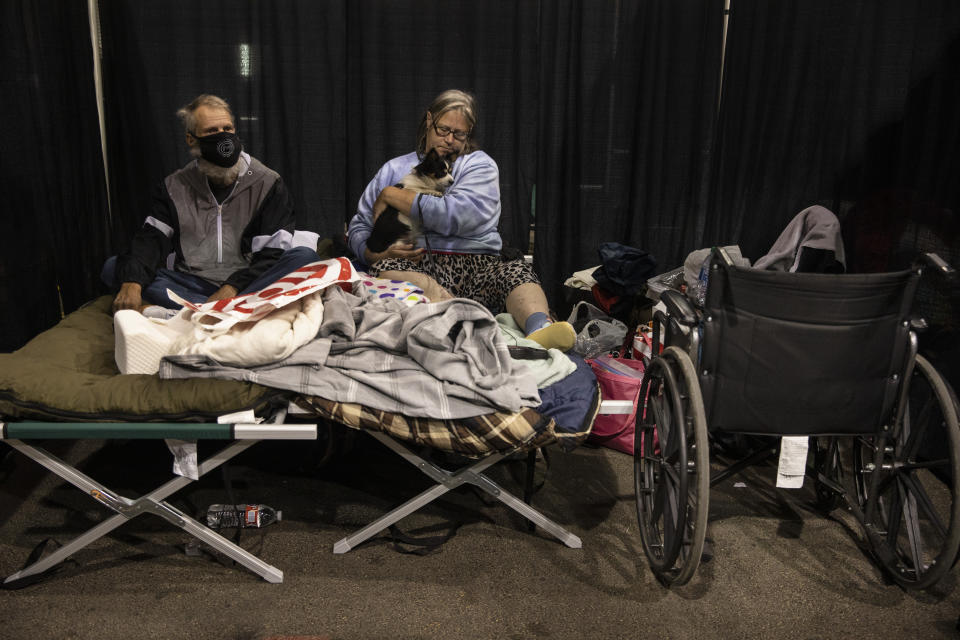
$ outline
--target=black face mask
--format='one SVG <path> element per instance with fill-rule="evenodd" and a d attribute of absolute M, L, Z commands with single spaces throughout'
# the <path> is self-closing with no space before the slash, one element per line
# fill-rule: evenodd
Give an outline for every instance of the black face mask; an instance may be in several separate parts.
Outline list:
<path fill-rule="evenodd" d="M 226 168 L 232 167 L 237 161 L 243 146 L 236 133 L 225 131 L 201 137 L 194 135 L 199 145 L 202 157 L 213 164 Z"/>

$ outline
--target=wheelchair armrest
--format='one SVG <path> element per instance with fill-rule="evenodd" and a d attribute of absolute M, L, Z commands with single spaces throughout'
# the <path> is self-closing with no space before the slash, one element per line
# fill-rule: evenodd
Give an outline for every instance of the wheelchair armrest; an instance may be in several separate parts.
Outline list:
<path fill-rule="evenodd" d="M 736 265 L 724 247 L 714 247 L 713 249 L 714 255 L 718 255 L 720 259 L 727 267 L 732 267 Z"/>
<path fill-rule="evenodd" d="M 922 254 L 923 261 L 929 266 L 942 275 L 951 280 L 953 280 L 956 276 L 956 271 L 953 267 L 937 254 L 932 252 Z"/>
<path fill-rule="evenodd" d="M 661 293 L 660 299 L 666 305 L 669 315 L 680 324 L 686 326 L 695 326 L 698 322 L 698 316 L 693 306 L 684 294 L 674 290 L 666 290 Z"/>
<path fill-rule="evenodd" d="M 925 318 L 914 315 L 908 316 L 909 328 L 916 333 L 922 333 L 929 328 L 929 323 Z"/>

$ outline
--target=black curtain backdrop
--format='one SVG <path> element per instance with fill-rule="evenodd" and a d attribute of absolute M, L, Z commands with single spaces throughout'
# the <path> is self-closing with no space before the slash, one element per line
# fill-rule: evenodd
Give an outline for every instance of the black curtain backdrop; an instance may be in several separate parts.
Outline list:
<path fill-rule="evenodd" d="M 174 112 L 202 92 L 225 97 L 234 112 L 239 134 L 247 151 L 281 174 L 293 194 L 298 227 L 330 236 L 342 227 L 347 182 L 345 157 L 350 139 L 345 117 L 346 2 L 248 2 L 164 0 L 103 0 L 99 3 L 104 55 L 104 98 L 108 132 L 108 152 L 114 213 L 115 251 L 123 248 L 144 219 L 150 188 L 189 160 L 183 127 Z"/>
<path fill-rule="evenodd" d="M 723 0 L 679 0 L 671 2 L 586 2 L 562 1 L 543 3 L 541 14 L 539 144 L 536 189 L 536 227 L 535 262 L 550 300 L 559 306 L 565 279 L 575 270 L 598 264 L 597 247 L 611 240 L 643 249 L 655 255 L 661 272 L 678 265 L 689 251 L 702 246 L 706 170 L 710 157 L 719 85 L 723 10 Z"/>
<path fill-rule="evenodd" d="M 353 214 L 363 188 L 386 160 L 415 149 L 417 128 L 427 106 L 443 90 L 455 88 L 473 93 L 479 101 L 479 124 L 476 131 L 480 147 L 498 163 L 503 211 L 500 228 L 505 244 L 528 251 L 532 193 L 536 167 L 538 78 L 538 17 L 542 4 L 529 0 L 465 0 L 386 2 L 379 0 L 362 0 L 349 3 L 346 28 L 347 55 L 347 160 L 349 175 L 343 210 L 347 219 Z"/>
<path fill-rule="evenodd" d="M 536 263 L 550 298 L 560 297 L 563 279 L 574 270 L 595 263 L 599 244 L 610 239 L 649 249 L 667 266 L 698 246 L 703 224 L 697 218 L 705 165 L 709 158 L 719 81 L 722 1 L 638 2 L 434 1 L 321 3 L 298 2 L 240 5 L 206 1 L 199 10 L 193 2 L 106 0 L 101 4 L 105 49 L 105 91 L 110 129 L 110 155 L 118 238 L 127 237 L 143 218 L 144 188 L 186 161 L 182 133 L 171 112 L 199 91 L 218 93 L 233 103 L 247 149 L 285 176 L 296 196 L 299 226 L 326 235 L 340 235 L 365 185 L 385 160 L 413 149 L 417 125 L 425 107 L 441 89 L 460 88 L 476 94 L 480 103 L 479 142 L 499 164 L 503 202 L 501 232 L 507 245 L 527 250 L 534 209 L 537 234 Z M 144 163 L 125 141 L 139 135 L 156 154 Z M 240 50 L 248 44 L 251 62 L 242 63 Z"/>
<path fill-rule="evenodd" d="M 10 0 L 0 3 L 2 69 L 0 73 L 0 150 L 0 201 L 3 207 L 0 247 L 0 351 L 15 350 L 34 335 L 58 322 L 62 312 L 70 312 L 98 293 L 98 274 L 107 251 L 107 204 L 93 74 L 93 57 L 86 3 L 33 2 L 28 0 Z"/>
<path fill-rule="evenodd" d="M 931 0 L 913 3 L 866 0 L 732 0 L 711 201 L 707 213 L 706 243 L 739 243 L 747 256 L 755 259 L 763 255 L 789 220 L 807 205 L 820 203 L 841 215 L 854 268 L 868 271 L 888 267 L 904 222 L 915 215 L 952 216 L 960 203 L 960 88 L 957 72 L 960 67 L 960 4 L 952 0 Z M 871 246 L 869 261 L 862 245 Z"/>
<path fill-rule="evenodd" d="M 738 243 L 752 259 L 762 255 L 793 215 L 808 204 L 821 203 L 841 214 L 852 262 L 866 270 L 891 267 L 916 248 L 936 248 L 957 262 L 960 159 L 960 3 L 950 0 L 911 3 L 864 0 L 733 0 L 720 95 L 723 0 L 493 0 L 481 3 L 458 0 L 279 0 L 273 1 L 99 0 L 112 217 L 107 215 L 86 3 L 10 1 L 2 4 L 4 69 L 2 196 L 6 205 L 1 302 L 19 312 L 3 317 L 3 346 L 9 349 L 60 318 L 58 289 L 66 312 L 97 293 L 101 260 L 125 246 L 146 213 L 149 189 L 188 160 L 183 131 L 173 112 L 200 92 L 215 92 L 231 101 L 246 149 L 283 175 L 294 195 L 299 227 L 339 237 L 366 183 L 384 160 L 411 149 L 421 112 L 437 92 L 452 87 L 473 91 L 481 103 L 480 143 L 500 165 L 504 205 L 501 228 L 506 244 L 525 249 L 534 222 L 536 265 L 555 307 L 563 297 L 562 282 L 575 270 L 594 265 L 601 242 L 616 241 L 649 250 L 664 271 L 678 265 L 689 251 L 714 244 Z"/>
<path fill-rule="evenodd" d="M 142 222 L 149 187 L 189 160 L 182 129 L 173 112 L 200 92 L 214 93 L 230 101 L 245 148 L 283 176 L 294 194 L 298 228 L 340 236 L 367 182 L 388 158 L 413 150 L 420 116 L 433 97 L 447 87 L 475 92 L 480 101 L 480 144 L 499 162 L 504 205 L 502 229 L 506 241 L 527 248 L 524 229 L 529 228 L 537 130 L 533 127 L 536 99 L 537 3 L 504 0 L 494 2 L 444 1 L 268 2 L 101 0 L 100 8 L 104 45 L 104 88 L 109 135 L 108 144 L 118 250 Z"/>

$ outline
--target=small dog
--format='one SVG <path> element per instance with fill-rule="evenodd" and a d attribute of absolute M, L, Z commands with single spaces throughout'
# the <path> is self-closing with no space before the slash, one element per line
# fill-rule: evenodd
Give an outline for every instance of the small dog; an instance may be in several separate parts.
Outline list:
<path fill-rule="evenodd" d="M 371 252 L 380 253 L 395 243 L 414 244 L 420 233 L 419 225 L 393 207 L 389 207 L 378 216 L 374 224 L 372 232 L 367 241 L 367 247 Z M 396 186 L 435 196 L 442 196 L 445 189 L 452 184 L 451 164 L 439 155 L 436 150 L 431 149 L 426 155 L 421 163 L 416 166 Z"/>

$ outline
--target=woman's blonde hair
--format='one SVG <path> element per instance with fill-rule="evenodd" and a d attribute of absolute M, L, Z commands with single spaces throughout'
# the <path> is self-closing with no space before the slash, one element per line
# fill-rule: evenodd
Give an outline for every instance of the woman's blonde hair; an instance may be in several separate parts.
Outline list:
<path fill-rule="evenodd" d="M 456 110 L 460 112 L 466 120 L 470 128 L 466 139 L 463 143 L 463 149 L 459 155 L 466 155 L 478 149 L 476 138 L 479 121 L 476 97 L 461 90 L 452 89 L 443 92 L 436 97 L 423 115 L 418 129 L 416 151 L 421 158 L 426 152 L 427 126 L 428 128 L 427 113 L 434 123 L 448 112 Z"/>

